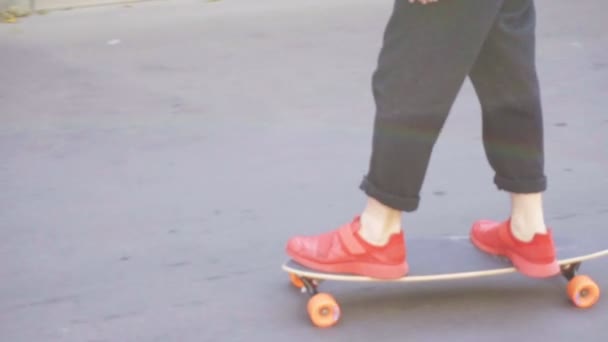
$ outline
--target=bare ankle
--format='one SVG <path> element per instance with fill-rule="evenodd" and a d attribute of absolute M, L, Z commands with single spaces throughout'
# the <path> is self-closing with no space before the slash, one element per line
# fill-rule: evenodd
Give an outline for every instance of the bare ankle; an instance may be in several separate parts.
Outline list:
<path fill-rule="evenodd" d="M 386 244 L 392 235 L 401 231 L 402 227 L 402 218 L 401 211 L 388 207 L 374 199 L 370 198 L 366 207 L 361 216 L 361 229 L 359 233 L 362 238 L 371 244 L 378 245 L 382 245 Z"/>
<path fill-rule="evenodd" d="M 532 194 L 511 194 L 511 200 L 512 204 L 511 213 L 511 230 L 514 236 L 518 239 L 525 242 L 531 241 L 534 237 L 535 234 L 545 234 L 547 230 L 544 219 L 544 215 L 542 203 L 542 196 L 539 192 Z"/>

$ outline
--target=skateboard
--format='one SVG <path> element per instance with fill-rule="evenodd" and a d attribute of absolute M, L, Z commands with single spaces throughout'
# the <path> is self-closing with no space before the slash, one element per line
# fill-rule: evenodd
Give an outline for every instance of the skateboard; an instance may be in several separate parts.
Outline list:
<path fill-rule="evenodd" d="M 506 258 L 487 254 L 477 249 L 470 241 L 468 236 L 445 236 L 432 238 L 414 237 L 408 238 L 408 262 L 411 270 L 407 276 L 397 279 L 385 280 L 355 275 L 318 272 L 289 259 L 282 265 L 282 269 L 289 274 L 291 284 L 310 296 L 307 306 L 308 315 L 313 324 L 321 329 L 333 326 L 339 321 L 341 314 L 340 306 L 331 294 L 319 292 L 319 285 L 324 281 L 405 283 L 455 280 L 509 274 L 517 271 Z M 586 261 L 608 255 L 603 239 L 564 237 L 566 236 L 554 236 L 561 274 L 567 281 L 566 294 L 575 307 L 584 309 L 592 307 L 600 298 L 600 288 L 590 277 L 579 273 L 581 264 Z"/>

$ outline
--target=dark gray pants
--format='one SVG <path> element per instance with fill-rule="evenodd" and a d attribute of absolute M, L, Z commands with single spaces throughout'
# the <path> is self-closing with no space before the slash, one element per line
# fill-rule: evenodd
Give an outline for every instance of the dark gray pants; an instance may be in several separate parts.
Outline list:
<path fill-rule="evenodd" d="M 443 0 L 431 5 L 410 4 L 407 0 L 396 0 L 392 14 L 386 28 L 376 70 L 373 76 L 373 92 L 377 109 L 374 125 L 372 153 L 369 170 L 360 187 L 366 194 L 393 208 L 408 211 L 416 210 L 419 203 L 419 195 L 433 147 L 464 80 L 469 75 L 482 107 L 483 143 L 489 163 L 495 172 L 494 182 L 499 189 L 514 193 L 532 193 L 545 191 L 546 179 L 544 174 L 543 125 L 539 86 L 535 66 L 535 12 L 533 0 Z"/>

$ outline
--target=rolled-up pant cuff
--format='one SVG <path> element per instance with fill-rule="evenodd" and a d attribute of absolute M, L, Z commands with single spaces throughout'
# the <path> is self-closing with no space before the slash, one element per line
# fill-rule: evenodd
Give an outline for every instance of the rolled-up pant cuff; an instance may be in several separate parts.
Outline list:
<path fill-rule="evenodd" d="M 403 197 L 389 192 L 381 189 L 371 183 L 367 177 L 364 177 L 360 185 L 360 189 L 370 197 L 391 208 L 402 211 L 409 212 L 413 212 L 419 207 L 420 197 Z"/>
<path fill-rule="evenodd" d="M 499 190 L 503 190 L 512 193 L 522 194 L 537 193 L 544 192 L 547 187 L 547 180 L 544 176 L 540 178 L 532 180 L 517 180 L 504 178 L 499 176 L 495 176 L 494 181 Z"/>

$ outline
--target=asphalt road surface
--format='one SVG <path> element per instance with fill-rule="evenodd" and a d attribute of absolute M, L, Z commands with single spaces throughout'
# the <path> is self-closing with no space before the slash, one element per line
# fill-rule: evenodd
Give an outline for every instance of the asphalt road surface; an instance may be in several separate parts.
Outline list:
<path fill-rule="evenodd" d="M 324 289 L 334 293 L 344 308 L 342 323 L 330 330 L 313 329 L 305 312 L 306 297 L 293 290 L 281 269 L 285 241 L 293 234 L 322 232 L 348 220 L 362 207 L 365 199 L 357 187 L 368 163 L 373 111 L 370 80 L 391 2 L 367 0 L 304 1 L 240 0 L 213 2 L 181 0 L 56 12 L 27 18 L 14 25 L 0 25 L 0 338 L 6 342 L 84 341 L 469 341 L 477 338 L 487 341 L 607 341 L 608 298 L 589 311 L 575 310 L 566 300 L 563 281 L 534 281 L 515 274 L 502 277 L 406 286 L 327 283 Z M 547 221 L 553 228 L 589 239 L 608 239 L 608 96 L 608 6 L 604 0 L 579 1 L 538 0 L 538 59 L 546 117 L 548 190 L 545 202 Z M 508 197 L 496 191 L 481 145 L 479 104 L 468 82 L 463 88 L 434 152 L 419 211 L 406 217 L 408 235 L 466 235 L 472 221 L 481 217 L 501 219 L 508 215 Z M 584 267 L 608 294 L 608 263 L 602 258 Z"/>

